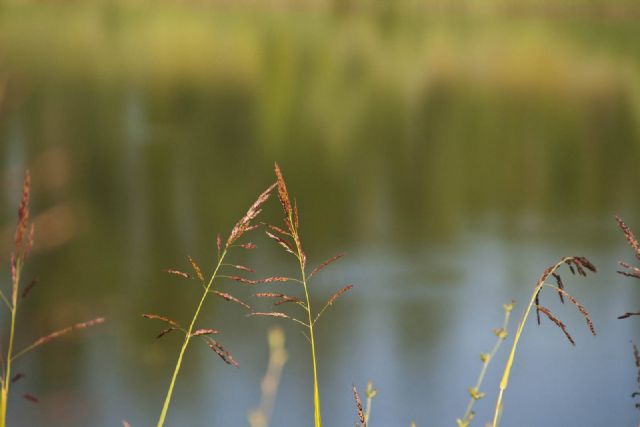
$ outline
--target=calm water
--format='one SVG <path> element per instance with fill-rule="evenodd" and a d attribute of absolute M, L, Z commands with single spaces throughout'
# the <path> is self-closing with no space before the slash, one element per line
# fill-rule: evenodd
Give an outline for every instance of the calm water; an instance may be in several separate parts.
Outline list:
<path fill-rule="evenodd" d="M 1 284 L 8 286 L 8 261 L 21 169 L 32 168 L 37 232 L 36 253 L 26 275 L 41 280 L 20 310 L 19 345 L 66 324 L 103 314 L 108 324 L 49 345 L 21 360 L 17 370 L 28 374 L 14 389 L 36 394 L 42 402 L 35 406 L 16 397 L 9 406 L 12 426 L 116 426 L 125 418 L 137 427 L 155 424 L 181 339 L 176 335 L 155 341 L 160 325 L 140 318 L 141 312 L 161 313 L 186 322 L 199 297 L 198 289 L 161 273 L 165 267 L 187 268 L 187 253 L 209 268 L 215 257 L 215 234 L 225 234 L 272 178 L 272 162 L 278 161 L 300 206 L 303 240 L 312 265 L 344 250 L 349 255 L 319 276 L 312 295 L 316 306 L 345 283 L 356 284 L 319 323 L 320 385 L 326 426 L 352 425 L 356 418 L 350 387 L 373 379 L 380 392 L 373 405 L 373 426 L 454 426 L 480 368 L 479 352 L 491 349 L 503 302 L 517 299 L 516 319 L 542 269 L 564 255 L 588 255 L 601 271 L 584 281 L 564 274 L 569 289 L 589 309 L 599 334 L 591 338 L 579 314 L 547 294 L 542 298 L 563 319 L 579 344 L 573 349 L 550 323 L 528 325 L 514 366 L 503 419 L 503 426 L 635 426 L 639 415 L 629 395 L 637 389 L 630 340 L 639 341 L 639 321 L 615 318 L 640 306 L 640 283 L 615 275 L 617 260 L 634 261 L 612 217 L 618 212 L 640 232 L 640 32 L 634 21 L 576 14 L 579 18 L 468 13 L 456 16 L 378 8 L 352 11 L 243 9 L 201 6 L 123 7 L 107 1 L 96 6 L 4 6 L 0 15 L 0 91 Z M 225 365 L 205 346 L 192 346 L 179 380 L 169 419 L 172 426 L 243 426 L 249 409 L 256 405 L 267 356 L 266 332 L 272 321 L 246 318 L 240 308 L 210 300 L 200 325 L 224 330 L 221 339 L 242 366 L 238 371 Z M 307 343 L 297 329 L 285 324 L 290 361 L 285 368 L 272 426 L 312 425 L 311 381 Z M 266 276 L 296 271 L 289 258 L 258 234 L 258 251 L 233 255 Z M 476 405 L 478 426 L 491 417 L 505 348 L 489 371 L 484 388 L 489 396 Z M 250 300 L 250 291 L 232 282 L 223 288 Z M 281 217 L 273 203 L 264 214 L 272 222 Z"/>

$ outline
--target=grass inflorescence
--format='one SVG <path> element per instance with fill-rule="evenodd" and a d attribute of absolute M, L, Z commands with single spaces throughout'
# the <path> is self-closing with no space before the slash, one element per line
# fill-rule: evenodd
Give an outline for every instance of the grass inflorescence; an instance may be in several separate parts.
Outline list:
<path fill-rule="evenodd" d="M 180 331 L 185 335 L 172 376 L 167 390 L 164 402 L 157 424 L 160 427 L 164 425 L 178 375 L 182 366 L 184 355 L 192 339 L 197 338 L 201 340 L 227 364 L 238 367 L 239 365 L 231 353 L 215 337 L 220 331 L 210 328 L 196 328 L 196 324 L 208 296 L 212 295 L 237 304 L 247 309 L 252 309 L 249 305 L 230 294 L 213 288 L 218 279 L 226 279 L 247 285 L 255 285 L 257 281 L 246 278 L 239 274 L 254 271 L 248 267 L 226 263 L 227 256 L 231 250 L 236 249 L 252 250 L 256 247 L 253 243 L 240 241 L 247 233 L 259 227 L 254 221 L 261 212 L 263 205 L 269 198 L 276 184 L 272 184 L 264 191 L 250 207 L 245 215 L 234 226 L 224 244 L 220 235 L 216 237 L 217 259 L 208 280 L 200 266 L 190 255 L 187 259 L 193 270 L 193 275 L 173 268 L 164 270 L 169 274 L 185 279 L 192 279 L 199 283 L 202 294 L 190 320 L 186 328 L 176 321 L 165 316 L 144 313 L 143 317 L 161 321 L 168 326 L 156 336 L 159 338 L 173 331 Z"/>
<path fill-rule="evenodd" d="M 634 399 L 640 399 L 640 351 L 635 343 L 633 345 L 633 353 L 635 365 L 637 372 L 636 380 L 637 386 L 637 390 L 630 395 Z M 634 404 L 636 409 L 640 410 L 640 400 Z"/>
<path fill-rule="evenodd" d="M 566 290 L 558 271 L 563 265 L 568 267 L 572 274 L 585 277 L 588 271 L 594 273 L 598 270 L 586 257 L 572 256 L 562 258 L 559 262 L 545 269 L 536 283 L 529 302 L 517 327 L 510 353 L 506 363 L 500 385 L 493 418 L 492 427 L 497 427 L 502 413 L 504 392 L 507 388 L 518 344 L 531 310 L 535 307 L 537 321 L 540 325 L 540 313 L 544 314 L 549 320 L 559 327 L 571 344 L 575 346 L 575 341 L 568 331 L 564 323 L 552 313 L 550 309 L 540 304 L 541 293 L 544 287 L 551 288 L 556 292 L 563 303 L 565 296 L 577 308 L 584 318 L 591 333 L 596 334 L 591 317 L 584 307 L 570 294 Z M 555 279 L 553 283 L 547 281 L 551 278 Z"/>
<path fill-rule="evenodd" d="M 352 385 L 352 390 L 354 398 L 357 413 L 358 421 L 356 424 L 357 427 L 368 427 L 371 415 L 371 411 L 373 398 L 377 396 L 378 391 L 373 387 L 373 382 L 368 380 L 367 386 L 365 391 L 366 403 L 364 407 L 359 393 L 355 385 Z"/>
<path fill-rule="evenodd" d="M 23 177 L 22 194 L 18 210 L 18 220 L 14 237 L 14 248 L 11 258 L 11 292 L 9 298 L 0 289 L 0 297 L 10 315 L 8 338 L 5 354 L 0 354 L 0 361 L 2 372 L 0 379 L 1 388 L 0 397 L 0 427 L 5 427 L 8 402 L 11 385 L 25 377 L 23 373 L 14 374 L 14 361 L 37 348 L 73 331 L 84 329 L 103 323 L 105 319 L 100 317 L 87 321 L 78 323 L 44 335 L 20 350 L 13 348 L 16 335 L 16 319 L 19 303 L 27 297 L 37 283 L 36 279 L 30 281 L 26 286 L 22 287 L 24 268 L 27 260 L 33 248 L 35 231 L 34 224 L 30 222 L 30 212 L 29 205 L 31 190 L 31 178 L 28 170 Z M 40 400 L 31 393 L 20 393 L 20 396 L 29 401 L 36 403 Z"/>
<path fill-rule="evenodd" d="M 282 311 L 254 312 L 249 315 L 256 316 L 262 316 L 287 319 L 292 321 L 303 327 L 310 344 L 312 366 L 313 384 L 314 421 L 315 427 L 322 427 L 319 387 L 318 383 L 316 341 L 314 327 L 324 313 L 339 297 L 352 288 L 352 285 L 347 285 L 330 296 L 322 308 L 317 312 L 313 310 L 310 295 L 310 281 L 322 270 L 342 257 L 342 254 L 337 255 L 322 263 L 308 272 L 307 265 L 307 257 L 303 249 L 299 231 L 299 217 L 297 203 L 294 199 L 292 204 L 282 172 L 276 163 L 275 170 L 278 196 L 284 215 L 284 227 L 269 224 L 265 224 L 267 237 L 274 241 L 287 253 L 296 259 L 300 273 L 299 278 L 285 277 L 271 277 L 260 281 L 261 283 L 288 282 L 296 283 L 303 289 L 300 296 L 288 294 L 269 292 L 256 293 L 255 297 L 274 299 L 274 306 L 293 305 L 301 308 L 304 315 L 302 319 Z"/>
<path fill-rule="evenodd" d="M 627 241 L 634 251 L 637 259 L 640 260 L 640 244 L 630 228 L 619 216 L 615 217 Z M 640 279 L 640 268 L 632 266 L 626 262 L 620 261 L 619 265 L 623 268 L 617 272 L 623 276 Z M 628 318 L 634 316 L 640 316 L 640 311 L 636 311 L 632 312 L 627 312 L 617 318 L 621 319 Z"/>

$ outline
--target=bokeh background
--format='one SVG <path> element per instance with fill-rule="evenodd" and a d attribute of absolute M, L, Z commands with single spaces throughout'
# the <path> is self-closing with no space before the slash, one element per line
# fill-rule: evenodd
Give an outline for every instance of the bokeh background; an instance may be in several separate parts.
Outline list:
<path fill-rule="evenodd" d="M 136 427 L 155 425 L 180 342 L 179 335 L 153 339 L 161 326 L 139 316 L 148 311 L 186 321 L 197 303 L 199 288 L 161 273 L 165 267 L 187 269 L 187 253 L 209 268 L 215 260 L 215 233 L 226 234 L 252 201 L 273 179 L 273 161 L 278 161 L 300 206 L 302 236 L 312 265 L 344 250 L 349 256 L 320 275 L 312 293 L 316 306 L 346 282 L 356 285 L 318 325 L 323 418 L 328 427 L 352 425 L 356 418 L 350 387 L 373 379 L 379 391 L 372 412 L 373 426 L 447 426 L 461 416 L 480 367 L 479 351 L 488 351 L 495 340 L 490 328 L 500 326 L 503 303 L 516 298 L 516 321 L 541 270 L 564 255 L 588 255 L 601 271 L 585 281 L 564 274 L 569 290 L 589 309 L 599 333 L 594 339 L 573 307 L 559 307 L 554 294 L 542 296 L 573 332 L 578 347 L 572 348 L 554 325 L 527 325 L 505 401 L 504 426 L 636 426 L 639 414 L 630 395 L 637 387 L 630 340 L 640 340 L 638 319 L 616 320 L 617 315 L 640 308 L 640 283 L 615 275 L 617 260 L 634 261 L 612 216 L 617 212 L 640 233 L 640 9 L 635 1 L 462 1 L 286 0 L 1 2 L 0 7 L 0 233 L 1 286 L 9 286 L 9 257 L 22 171 L 29 166 L 33 176 L 33 209 L 37 226 L 35 254 L 25 274 L 41 281 L 20 309 L 18 339 L 23 344 L 64 325 L 103 314 L 109 323 L 48 345 L 20 361 L 18 371 L 28 374 L 14 389 L 37 394 L 40 405 L 14 398 L 8 412 L 12 426 L 116 427 L 126 418 Z M 247 411 L 258 403 L 267 357 L 267 319 L 247 318 L 240 308 L 211 298 L 200 325 L 223 330 L 222 340 L 242 366 L 239 371 L 224 364 L 206 346 L 192 346 L 178 382 L 169 426 L 244 426 Z M 285 324 L 289 352 L 272 426 L 312 425 L 310 360 L 305 339 L 296 328 Z M 258 250 L 234 256 L 266 275 L 295 272 L 291 258 L 258 234 Z M 482 387 L 489 396 L 476 405 L 478 426 L 490 419 L 506 351 L 504 347 Z M 224 288 L 250 300 L 250 290 L 228 282 Z M 279 207 L 271 203 L 264 216 L 272 222 L 280 219 Z"/>

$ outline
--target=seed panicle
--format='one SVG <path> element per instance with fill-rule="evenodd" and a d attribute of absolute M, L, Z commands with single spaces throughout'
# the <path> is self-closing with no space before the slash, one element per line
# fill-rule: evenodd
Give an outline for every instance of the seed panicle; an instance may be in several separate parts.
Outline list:
<path fill-rule="evenodd" d="M 240 305 L 248 310 L 251 310 L 251 308 L 248 304 L 237 298 L 227 293 L 222 292 L 214 290 L 213 293 L 223 299 L 227 301 L 233 302 Z"/>
<path fill-rule="evenodd" d="M 352 385 L 352 389 L 356 406 L 358 418 L 360 422 L 360 426 L 362 427 L 366 427 L 366 422 L 365 415 L 361 399 L 359 394 L 355 385 Z"/>
<path fill-rule="evenodd" d="M 269 199 L 271 193 L 277 184 L 274 183 L 265 190 L 250 207 L 245 215 L 234 226 L 226 243 L 226 248 L 228 248 L 251 228 L 251 221 L 255 219 L 260 214 L 262 205 Z"/>
<path fill-rule="evenodd" d="M 567 297 L 571 303 L 575 305 L 576 307 L 584 317 L 589 329 L 591 333 L 595 336 L 596 334 L 593 322 L 589 314 L 585 308 L 571 295 L 567 291 L 563 289 L 558 288 L 559 293 Z"/>
<path fill-rule="evenodd" d="M 310 274 L 308 276 L 309 279 L 329 265 L 345 256 L 347 254 L 343 253 L 340 253 L 330 258 L 312 270 Z"/>
<path fill-rule="evenodd" d="M 640 244 L 634 234 L 624 221 L 622 220 L 620 216 L 616 215 L 615 218 L 625 237 L 628 242 L 635 252 L 636 257 L 640 260 Z"/>
<path fill-rule="evenodd" d="M 156 339 L 162 338 L 164 336 L 173 331 L 177 329 L 177 328 L 172 326 L 161 331 L 156 337 Z"/>
<path fill-rule="evenodd" d="M 173 275 L 181 277 L 186 279 L 190 279 L 191 277 L 189 274 L 178 270 L 172 269 L 165 269 L 163 271 L 171 275 Z"/>
<path fill-rule="evenodd" d="M 225 349 L 218 341 L 211 339 L 207 340 L 207 344 L 226 364 L 234 366 L 239 369 L 239 365 L 228 350 Z"/>
<path fill-rule="evenodd" d="M 219 334 L 219 331 L 215 329 L 198 329 L 192 333 L 190 337 L 194 337 L 206 335 L 212 335 Z"/>
<path fill-rule="evenodd" d="M 39 338 L 29 347 L 34 348 L 49 342 L 53 340 L 69 333 L 76 330 L 85 329 L 105 322 L 105 319 L 103 317 L 99 317 L 88 321 L 77 323 Z"/>
<path fill-rule="evenodd" d="M 335 301 L 337 299 L 342 295 L 353 288 L 353 284 L 350 284 L 345 286 L 330 296 L 326 304 L 330 307 Z"/>
<path fill-rule="evenodd" d="M 177 328 L 181 328 L 178 322 L 167 317 L 155 314 L 152 314 L 146 313 L 141 315 L 143 316 L 141 317 L 148 318 L 146 319 L 159 320 L 168 323 L 168 324 Z"/>
<path fill-rule="evenodd" d="M 549 320 L 550 320 L 560 328 L 567 338 L 572 345 L 575 346 L 575 342 L 573 338 L 566 329 L 566 325 L 552 314 L 549 309 L 543 306 L 538 306 L 537 309 L 541 312 L 546 315 Z"/>
<path fill-rule="evenodd" d="M 34 278 L 27 286 L 23 289 L 21 296 L 23 299 L 27 297 L 31 291 L 35 286 L 38 282 L 38 278 Z"/>
<path fill-rule="evenodd" d="M 192 267 L 196 275 L 200 282 L 205 282 L 205 278 L 203 273 L 202 270 L 197 262 L 190 256 L 188 256 L 188 260 Z"/>

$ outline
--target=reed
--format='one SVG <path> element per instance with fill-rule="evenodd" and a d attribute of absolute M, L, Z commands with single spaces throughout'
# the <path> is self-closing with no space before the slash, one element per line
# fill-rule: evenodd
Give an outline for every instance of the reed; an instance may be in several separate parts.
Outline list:
<path fill-rule="evenodd" d="M 255 297 L 275 299 L 274 307 L 290 303 L 301 308 L 306 318 L 302 320 L 280 311 L 260 312 L 249 313 L 253 316 L 262 316 L 287 319 L 296 323 L 304 328 L 310 345 L 312 366 L 313 384 L 314 422 L 315 427 L 322 427 L 320 400 L 317 369 L 316 341 L 314 327 L 326 310 L 342 295 L 354 286 L 348 285 L 331 295 L 320 311 L 315 312 L 312 307 L 310 295 L 310 281 L 322 270 L 334 262 L 343 257 L 344 253 L 337 255 L 327 260 L 308 272 L 307 265 L 307 257 L 303 249 L 299 232 L 299 215 L 296 201 L 291 202 L 285 181 L 279 166 L 275 163 L 275 170 L 279 201 L 284 212 L 284 228 L 269 224 L 263 224 L 267 227 L 266 236 L 273 240 L 287 253 L 296 259 L 300 273 L 299 278 L 281 277 L 271 277 L 258 281 L 262 283 L 289 282 L 298 284 L 302 289 L 301 297 L 282 293 L 264 292 L 256 293 Z"/>
<path fill-rule="evenodd" d="M 28 170 L 23 177 L 22 194 L 18 210 L 18 221 L 14 237 L 14 250 L 11 256 L 11 291 L 9 299 L 1 289 L 0 298 L 8 311 L 10 318 L 6 354 L 0 354 L 0 362 L 2 369 L 0 380 L 1 389 L 0 396 L 0 427 L 5 427 L 8 402 L 11 385 L 15 383 L 24 377 L 23 373 L 13 374 L 14 362 L 19 358 L 37 348 L 73 331 L 84 329 L 103 323 L 105 319 L 100 317 L 87 321 L 78 323 L 44 335 L 22 349 L 15 351 L 14 342 L 16 335 L 16 319 L 19 303 L 29 295 L 36 284 L 36 280 L 30 281 L 26 286 L 22 287 L 24 267 L 34 244 L 34 225 L 30 221 L 30 214 L 29 205 L 31 189 L 31 178 Z M 36 403 L 40 400 L 31 393 L 20 393 L 20 396 L 29 401 Z"/>
<path fill-rule="evenodd" d="M 504 316 L 501 328 L 493 329 L 493 332 L 496 337 L 496 341 L 492 349 L 489 353 L 480 353 L 480 358 L 482 362 L 482 367 L 475 386 L 468 388 L 470 399 L 468 403 L 463 417 L 456 420 L 458 427 L 468 427 L 475 416 L 473 409 L 475 402 L 485 397 L 485 393 L 480 391 L 481 386 L 489 366 L 502 344 L 508 336 L 508 331 L 507 329 L 511 313 L 516 302 L 512 301 L 503 305 Z"/>
<path fill-rule="evenodd" d="M 586 309 L 571 295 L 565 289 L 563 281 L 557 272 L 561 266 L 566 265 L 573 275 L 587 276 L 587 271 L 596 272 L 595 266 L 585 257 L 564 257 L 557 263 L 547 268 L 537 281 L 528 304 L 525 309 L 522 318 L 517 327 L 510 353 L 506 363 L 500 384 L 493 419 L 492 426 L 497 427 L 502 413 L 504 393 L 507 387 L 517 348 L 525 325 L 531 311 L 535 306 L 537 321 L 540 325 L 540 313 L 544 314 L 554 324 L 559 327 L 571 344 L 575 346 L 575 341 L 568 331 L 564 323 L 559 320 L 548 308 L 540 305 L 540 295 L 544 287 L 552 288 L 559 296 L 561 302 L 565 303 L 565 296 L 575 306 L 584 318 L 591 333 L 596 334 L 593 323 Z M 554 279 L 555 283 L 547 283 L 550 278 Z"/>
<path fill-rule="evenodd" d="M 275 183 L 264 191 L 250 207 L 245 215 L 234 225 L 224 245 L 220 236 L 216 237 L 217 258 L 212 271 L 207 280 L 201 266 L 189 255 L 187 259 L 193 270 L 193 274 L 189 274 L 183 271 L 175 269 L 165 269 L 166 273 L 188 280 L 193 279 L 200 284 L 202 293 L 186 329 L 178 322 L 165 316 L 154 314 L 142 314 L 144 318 L 158 320 L 166 324 L 167 328 L 161 331 L 156 338 L 160 338 L 174 331 L 179 331 L 183 333 L 184 337 L 167 391 L 157 424 L 160 427 L 164 425 L 171 401 L 177 378 L 182 366 L 184 356 L 192 338 L 199 338 L 226 363 L 238 367 L 239 365 L 228 350 L 217 340 L 212 337 L 218 334 L 219 330 L 208 328 L 196 328 L 196 324 L 208 296 L 212 295 L 237 304 L 247 309 L 252 309 L 249 305 L 230 294 L 214 289 L 214 284 L 220 279 L 225 279 L 248 285 L 256 285 L 256 281 L 240 276 L 235 272 L 254 272 L 251 268 L 245 266 L 226 263 L 227 255 L 234 249 L 252 250 L 257 246 L 250 242 L 241 243 L 240 239 L 260 225 L 252 224 L 260 213 L 264 204 L 269 198 Z M 235 274 L 228 274 L 231 270 Z"/>

